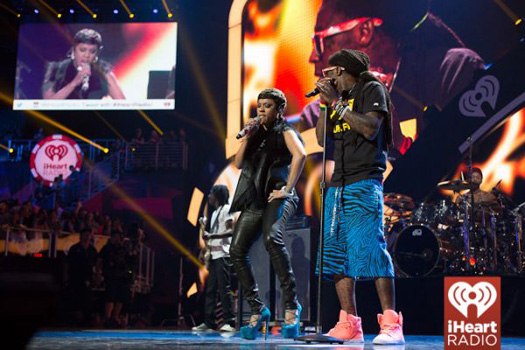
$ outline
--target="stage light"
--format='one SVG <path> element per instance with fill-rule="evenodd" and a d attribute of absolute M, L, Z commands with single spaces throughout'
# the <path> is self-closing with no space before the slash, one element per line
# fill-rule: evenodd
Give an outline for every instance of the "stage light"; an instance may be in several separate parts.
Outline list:
<path fill-rule="evenodd" d="M 109 154 L 109 149 L 108 148 L 104 148 L 103 151 L 103 152 L 107 154 L 108 152 Z"/>
<path fill-rule="evenodd" d="M 133 19 L 135 15 L 132 13 L 130 15 L 129 13 L 129 18 Z"/>
<path fill-rule="evenodd" d="M 164 135 L 164 133 L 151 119 L 145 112 L 141 110 L 137 110 L 138 112 L 151 126 L 162 136 Z"/>
<path fill-rule="evenodd" d="M 74 9 L 70 9 L 69 12 L 70 14 L 74 14 L 75 13 Z"/>
<path fill-rule="evenodd" d="M 20 12 L 19 14 L 18 12 L 17 17 L 20 18 L 21 16 Z"/>
<path fill-rule="evenodd" d="M 153 13 L 156 14 L 158 14 L 158 9 L 153 9 Z"/>
<path fill-rule="evenodd" d="M 34 12 L 35 14 L 39 14 L 39 10 L 37 9 L 35 9 Z"/>
<path fill-rule="evenodd" d="M 95 19 L 97 18 L 97 14 L 92 11 L 82 0 L 75 0 L 79 5 Z"/>
<path fill-rule="evenodd" d="M 119 13 L 118 9 L 114 9 L 113 12 L 114 14 L 118 14 Z"/>
<path fill-rule="evenodd" d="M 171 14 L 170 12 L 168 15 L 168 18 L 172 18 L 173 16 L 172 12 Z"/>
<path fill-rule="evenodd" d="M 63 15 L 59 13 L 58 15 L 57 13 L 57 18 L 61 18 L 62 16 Z"/>
<path fill-rule="evenodd" d="M 38 111 L 32 110 L 26 110 L 25 113 L 59 129 L 99 149 L 103 151 L 106 148 L 92 141 L 71 129 L 63 125 Z M 11 104 L 13 103 L 13 98 L 0 92 L 0 100 Z M 0 144 L 0 148 L 4 148 L 3 145 Z"/>
<path fill-rule="evenodd" d="M 204 267 L 200 261 L 182 244 L 173 236 L 176 236 L 161 225 L 154 217 L 149 214 L 132 198 L 121 188 L 119 187 L 117 183 L 113 183 L 108 189 L 121 199 L 138 215 L 151 226 L 151 228 L 161 235 L 179 251 L 189 259 L 196 266 L 200 269 Z M 108 183 L 110 181 L 108 176 L 103 172 L 93 168 L 93 166 L 88 162 L 84 163 L 97 173 L 104 183 Z"/>
<path fill-rule="evenodd" d="M 520 18 L 516 20 L 515 23 L 516 26 L 520 24 L 520 22 L 521 24 L 523 20 L 524 19 Z"/>

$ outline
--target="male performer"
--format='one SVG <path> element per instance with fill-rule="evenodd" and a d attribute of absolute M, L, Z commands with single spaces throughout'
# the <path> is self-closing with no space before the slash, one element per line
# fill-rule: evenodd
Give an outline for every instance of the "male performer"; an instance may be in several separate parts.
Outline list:
<path fill-rule="evenodd" d="M 488 206 L 494 206 L 494 207 L 498 205 L 496 196 L 491 192 L 482 191 L 480 187 L 483 180 L 483 174 L 480 168 L 474 167 L 472 170 L 472 183 L 474 186 L 474 204 L 482 204 Z M 455 202 L 463 202 L 465 199 L 469 205 L 471 202 L 471 194 L 469 190 L 467 193 L 457 198 Z"/>
<path fill-rule="evenodd" d="M 192 328 L 195 331 L 208 331 L 216 328 L 215 315 L 218 294 L 222 305 L 224 325 L 218 330 L 225 332 L 235 332 L 234 323 L 235 318 L 232 309 L 232 303 L 230 290 L 231 272 L 231 264 L 229 252 L 232 238 L 233 228 L 233 216 L 229 213 L 230 209 L 229 200 L 229 192 L 227 187 L 223 185 L 216 185 L 211 190 L 208 199 L 208 203 L 215 209 L 212 213 L 209 232 L 204 230 L 204 239 L 208 248 L 210 249 L 210 259 L 208 267 L 209 273 L 206 285 L 205 298 L 205 319 L 203 324 Z M 201 229 L 205 229 L 205 222 L 201 221 Z"/>
<path fill-rule="evenodd" d="M 402 315 L 395 312 L 394 291 L 394 271 L 391 258 L 386 249 L 386 243 L 383 236 L 383 198 L 382 175 L 386 168 L 386 155 L 388 147 L 393 147 L 392 124 L 392 106 L 387 88 L 369 71 L 369 57 L 362 51 L 342 49 L 329 58 L 329 66 L 322 71 L 324 77 L 316 83 L 321 92 L 321 105 L 327 114 L 327 133 L 334 141 L 334 154 L 335 166 L 330 187 L 327 192 L 325 202 L 324 251 L 323 277 L 334 280 L 341 307 L 339 321 L 327 335 L 354 342 L 363 342 L 363 335 L 360 317 L 357 317 L 354 288 L 356 279 L 374 278 L 383 313 L 378 315 L 381 332 L 374 340 L 374 344 L 403 344 Z M 323 147 L 324 123 L 324 113 L 320 114 L 316 128 L 318 142 Z"/>

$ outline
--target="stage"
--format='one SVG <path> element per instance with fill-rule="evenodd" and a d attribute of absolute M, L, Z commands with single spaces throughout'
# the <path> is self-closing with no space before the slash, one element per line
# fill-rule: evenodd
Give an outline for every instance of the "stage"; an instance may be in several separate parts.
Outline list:
<path fill-rule="evenodd" d="M 260 337 L 254 341 L 242 340 L 237 333 L 221 333 L 217 332 L 203 333 L 194 333 L 186 331 L 134 331 L 92 330 L 90 331 L 47 331 L 38 333 L 32 340 L 27 348 L 31 350 L 56 350 L 115 349 L 124 350 L 139 349 L 143 350 L 168 349 L 178 349 L 183 348 L 204 350 L 221 348 L 221 350 L 232 349 L 302 349 L 306 348 L 327 349 L 331 348 L 338 349 L 352 349 L 411 350 L 420 349 L 431 350 L 444 349 L 443 337 L 437 336 L 406 336 L 406 345 L 386 346 L 372 345 L 373 334 L 365 335 L 365 344 L 353 344 L 347 343 L 343 345 L 315 344 L 305 344 L 273 335 L 269 336 L 267 341 Z M 514 350 L 525 349 L 525 339 L 515 338 L 502 338 L 502 349 Z"/>

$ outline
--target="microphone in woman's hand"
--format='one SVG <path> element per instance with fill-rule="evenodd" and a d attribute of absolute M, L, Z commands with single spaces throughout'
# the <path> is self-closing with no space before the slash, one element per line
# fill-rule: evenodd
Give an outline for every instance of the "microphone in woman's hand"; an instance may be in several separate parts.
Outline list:
<path fill-rule="evenodd" d="M 259 116 L 258 116 L 254 118 L 255 123 L 253 124 L 248 124 L 237 134 L 236 139 L 239 139 L 245 136 L 250 132 L 252 131 L 252 129 L 259 125 L 261 121 L 261 117 Z"/>
<path fill-rule="evenodd" d="M 85 74 L 82 80 L 82 85 L 81 90 L 85 92 L 86 91 L 89 89 L 89 82 L 90 76 L 87 74 Z M 83 69 L 83 67 L 82 66 L 78 66 L 77 69 L 80 73 Z"/>

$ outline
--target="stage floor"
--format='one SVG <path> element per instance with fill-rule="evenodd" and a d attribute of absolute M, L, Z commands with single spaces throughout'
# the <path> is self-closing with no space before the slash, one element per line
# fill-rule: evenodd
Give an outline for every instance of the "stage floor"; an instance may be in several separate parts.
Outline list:
<path fill-rule="evenodd" d="M 178 349 L 219 350 L 239 349 L 243 350 L 256 349 L 279 349 L 283 350 L 313 348 L 318 349 L 343 349 L 354 350 L 358 349 L 397 350 L 413 350 L 418 349 L 435 350 L 444 348 L 443 337 L 433 336 L 406 336 L 406 345 L 398 346 L 377 346 L 372 344 L 373 335 L 365 335 L 365 344 L 358 345 L 352 344 L 337 345 L 319 344 L 306 344 L 283 338 L 279 336 L 269 336 L 266 342 L 260 338 L 254 341 L 248 341 L 240 338 L 238 333 L 194 333 L 186 331 L 105 331 L 89 330 L 91 331 L 49 331 L 37 333 L 30 343 L 27 349 L 36 350 L 88 350 L 102 349 L 137 350 Z M 502 341 L 502 349 L 507 350 L 525 349 L 525 339 L 505 338 Z"/>

